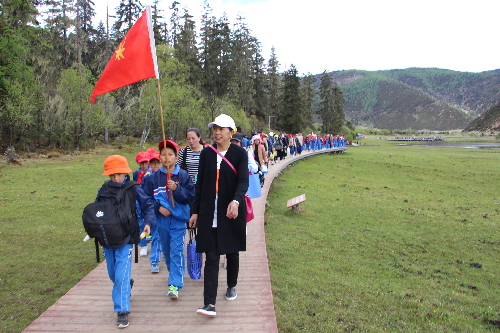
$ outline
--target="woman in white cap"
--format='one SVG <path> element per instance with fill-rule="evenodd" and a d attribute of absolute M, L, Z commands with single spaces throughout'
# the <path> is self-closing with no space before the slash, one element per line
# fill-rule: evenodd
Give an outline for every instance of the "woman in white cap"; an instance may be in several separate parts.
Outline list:
<path fill-rule="evenodd" d="M 239 268 L 239 251 L 246 251 L 246 210 L 244 196 L 248 188 L 248 160 L 246 151 L 241 147 L 230 142 L 236 128 L 234 121 L 230 116 L 223 114 L 207 125 L 211 128 L 215 144 L 201 150 L 195 198 L 192 205 L 192 215 L 189 221 L 189 228 L 198 227 L 197 242 L 197 252 L 206 254 L 204 273 L 204 307 L 197 309 L 198 314 L 212 317 L 216 315 L 215 305 L 217 293 L 220 256 L 225 254 L 227 258 L 227 283 L 226 300 L 234 300 L 237 296 L 235 288 L 237 283 Z"/>

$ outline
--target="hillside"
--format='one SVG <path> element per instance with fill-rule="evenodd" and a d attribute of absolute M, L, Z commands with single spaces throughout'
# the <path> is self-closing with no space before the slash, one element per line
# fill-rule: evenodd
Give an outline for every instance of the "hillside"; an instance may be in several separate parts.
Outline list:
<path fill-rule="evenodd" d="M 500 103 L 499 103 L 489 109 L 480 116 L 471 122 L 465 129 L 467 131 L 500 131 Z"/>
<path fill-rule="evenodd" d="M 381 71 L 370 71 L 352 70 L 331 72 L 335 82 L 339 84 L 344 93 L 346 118 L 350 120 L 356 125 L 369 125 L 377 128 L 396 129 L 418 129 L 443 130 L 465 128 L 470 121 L 482 114 L 491 107 L 500 101 L 500 69 L 478 73 L 462 72 L 433 68 L 410 68 Z"/>

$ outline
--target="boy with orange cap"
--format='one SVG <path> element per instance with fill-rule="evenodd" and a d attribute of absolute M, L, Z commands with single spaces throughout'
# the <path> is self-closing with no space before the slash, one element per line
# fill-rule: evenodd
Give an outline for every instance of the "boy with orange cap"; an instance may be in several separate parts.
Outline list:
<path fill-rule="evenodd" d="M 132 264 L 132 254 L 133 244 L 137 243 L 139 235 L 136 233 L 127 237 L 123 243 L 115 246 L 103 247 L 103 249 L 106 259 L 108 274 L 113 283 L 112 296 L 114 305 L 114 309 L 117 313 L 117 328 L 124 328 L 129 325 L 130 301 L 131 290 L 133 282 L 131 278 Z M 110 155 L 104 162 L 104 172 L 102 175 L 111 177 L 109 181 L 105 182 L 98 192 L 96 200 L 102 192 L 117 192 L 119 188 L 125 187 L 127 196 L 133 204 L 127 205 L 131 210 L 127 215 L 134 217 L 137 224 L 136 209 L 135 201 L 137 201 L 144 215 L 145 226 L 143 231 L 147 236 L 150 232 L 150 227 L 154 225 L 154 202 L 145 193 L 142 187 L 135 184 L 129 184 L 130 180 L 129 173 L 132 172 L 125 157 L 118 155 Z"/>
<path fill-rule="evenodd" d="M 194 185 L 188 173 L 179 167 L 176 163 L 178 159 L 178 147 L 176 143 L 170 140 L 161 140 L 158 146 L 160 153 L 160 159 L 163 166 L 157 171 L 151 174 L 144 186 L 146 194 L 152 197 L 156 200 L 155 206 L 156 220 L 161 246 L 167 268 L 169 272 L 168 283 L 169 288 L 167 296 L 173 299 L 177 299 L 179 291 L 184 285 L 185 262 L 184 257 L 184 242 L 186 231 L 187 223 L 190 217 L 190 210 L 189 203 L 194 199 Z"/>

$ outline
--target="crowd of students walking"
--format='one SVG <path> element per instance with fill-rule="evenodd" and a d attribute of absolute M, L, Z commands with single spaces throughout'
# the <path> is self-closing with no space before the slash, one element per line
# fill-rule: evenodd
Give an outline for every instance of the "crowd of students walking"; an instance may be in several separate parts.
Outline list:
<path fill-rule="evenodd" d="M 213 138 L 212 144 L 207 144 L 202 140 L 199 129 L 193 128 L 187 129 L 185 138 L 188 145 L 180 148 L 172 139 L 159 141 L 158 150 L 150 148 L 137 154 L 138 169 L 133 173 L 133 179 L 139 186 L 132 192 L 137 201 L 133 210 L 137 217 L 138 229 L 143 230 L 146 236 L 151 233 L 151 273 L 155 274 L 160 271 L 161 254 L 169 272 L 167 296 L 174 300 L 179 298 L 179 293 L 184 285 L 185 259 L 184 250 L 186 227 L 198 229 L 196 252 L 205 254 L 203 304 L 196 314 L 211 317 L 217 316 L 215 308 L 217 293 L 220 256 L 225 256 L 224 266 L 227 270 L 227 288 L 225 298 L 232 301 L 237 298 L 236 288 L 239 270 L 239 251 L 246 251 L 246 209 L 245 194 L 252 199 L 262 196 L 261 190 L 268 165 L 278 162 L 290 155 L 300 154 L 304 151 L 343 147 L 348 143 L 343 135 L 316 135 L 261 133 L 252 132 L 250 136 L 238 132 L 235 122 L 230 116 L 222 114 L 209 123 Z M 125 243 L 104 248 L 109 276 L 113 283 L 114 310 L 118 313 L 117 328 L 124 328 L 129 325 L 130 297 L 133 284 L 131 263 L 132 243 L 141 247 L 140 256 L 147 256 L 147 240 L 131 235 Z M 119 188 L 130 188 L 129 174 L 132 170 L 123 156 L 113 155 L 104 161 L 104 174 L 111 178 L 106 184 Z"/>
<path fill-rule="evenodd" d="M 247 148 L 257 140 L 264 148 L 266 152 L 270 163 L 272 164 L 285 158 L 289 155 L 293 156 L 299 154 L 303 151 L 317 150 L 334 148 L 345 147 L 348 143 L 344 135 L 334 135 L 330 134 L 326 135 L 310 134 L 305 136 L 300 133 L 296 134 L 288 134 L 284 133 L 276 134 L 272 132 L 268 133 L 258 133 L 252 132 L 250 138 L 244 134 L 242 143 L 243 147 Z"/>

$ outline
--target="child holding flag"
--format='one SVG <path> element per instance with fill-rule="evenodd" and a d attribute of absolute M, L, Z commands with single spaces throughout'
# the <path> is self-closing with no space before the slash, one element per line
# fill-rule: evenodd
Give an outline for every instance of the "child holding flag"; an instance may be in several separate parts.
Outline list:
<path fill-rule="evenodd" d="M 177 160 L 178 147 L 176 143 L 170 140 L 162 140 L 158 145 L 160 152 L 160 159 L 163 166 L 157 171 L 151 174 L 144 186 L 146 194 L 154 198 L 156 202 L 155 206 L 156 220 L 161 246 L 167 268 L 169 272 L 168 283 L 169 288 L 167 296 L 173 299 L 177 299 L 180 291 L 184 284 L 185 263 L 184 265 L 184 242 L 187 224 L 190 217 L 190 212 L 189 203 L 194 197 L 194 186 L 188 173 L 176 164 Z"/>

